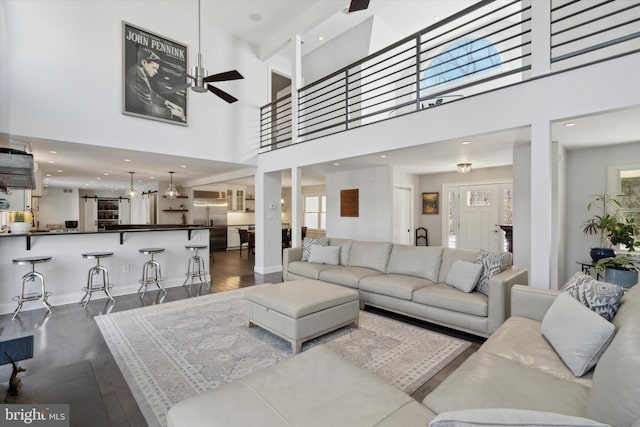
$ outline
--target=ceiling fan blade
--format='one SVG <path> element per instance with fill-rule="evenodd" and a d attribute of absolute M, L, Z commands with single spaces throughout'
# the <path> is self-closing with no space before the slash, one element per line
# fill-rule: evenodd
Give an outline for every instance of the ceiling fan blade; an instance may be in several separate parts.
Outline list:
<path fill-rule="evenodd" d="M 351 0 L 350 6 L 348 11 L 349 13 L 367 9 L 369 5 L 369 0 Z"/>
<path fill-rule="evenodd" d="M 192 83 L 190 82 L 188 83 L 180 84 L 168 89 L 160 91 L 160 94 L 169 94 L 178 92 L 186 89 L 191 87 Z"/>
<path fill-rule="evenodd" d="M 208 90 L 215 94 L 224 100 L 229 103 L 233 103 L 237 101 L 238 101 L 238 99 L 227 93 L 209 84 L 207 84 L 207 86 Z"/>
<path fill-rule="evenodd" d="M 233 71 L 229 71 L 221 73 L 211 75 L 204 78 L 204 82 L 210 82 L 223 81 L 241 79 L 245 78 L 236 70 L 231 70 Z"/>

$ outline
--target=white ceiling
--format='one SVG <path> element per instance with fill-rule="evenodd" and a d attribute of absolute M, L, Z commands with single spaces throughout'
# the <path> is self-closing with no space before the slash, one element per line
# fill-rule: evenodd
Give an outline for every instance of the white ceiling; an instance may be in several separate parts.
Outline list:
<path fill-rule="evenodd" d="M 286 43 L 291 34 L 301 34 L 304 41 L 303 53 L 307 53 L 374 14 L 398 33 L 398 39 L 417 31 L 472 4 L 473 0 L 371 0 L 369 10 L 349 15 L 344 12 L 349 0 L 202 0 L 203 19 L 252 44 L 259 56 L 274 53 Z M 129 186 L 129 171 L 135 171 L 134 182 L 140 190 L 156 181 L 168 181 L 169 171 L 174 171 L 174 182 L 180 185 L 195 180 L 244 169 L 248 166 L 227 163 L 62 142 L 11 137 L 15 146 L 30 146 L 40 167 L 49 175 L 50 186 L 101 189 L 123 189 Z M 323 164 L 303 169 L 303 185 L 323 183 L 326 173 L 389 164 L 410 173 L 422 174 L 452 171 L 457 163 L 464 159 L 470 160 L 475 168 L 511 165 L 513 145 L 529 141 L 529 129 L 520 129 L 467 138 L 472 143 L 464 146 L 458 141 L 448 141 L 412 148 L 348 159 L 340 159 L 339 165 Z M 588 146 L 638 141 L 640 133 L 640 110 L 626 110 L 572 119 L 576 126 L 564 127 L 565 121 L 552 125 L 552 138 L 571 150 Z M 254 177 L 250 176 L 233 182 L 252 185 Z"/>

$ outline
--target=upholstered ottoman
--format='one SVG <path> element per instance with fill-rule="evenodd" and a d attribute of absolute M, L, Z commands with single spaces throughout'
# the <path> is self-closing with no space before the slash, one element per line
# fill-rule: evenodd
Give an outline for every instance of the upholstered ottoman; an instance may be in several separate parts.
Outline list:
<path fill-rule="evenodd" d="M 246 305 L 246 311 L 249 318 L 249 326 L 257 325 L 291 342 L 292 350 L 294 354 L 299 352 L 303 342 L 335 330 L 352 323 L 357 327 L 359 315 L 359 295 L 357 291 L 337 285 L 310 279 L 304 279 L 275 284 L 259 285 L 245 291 Z"/>

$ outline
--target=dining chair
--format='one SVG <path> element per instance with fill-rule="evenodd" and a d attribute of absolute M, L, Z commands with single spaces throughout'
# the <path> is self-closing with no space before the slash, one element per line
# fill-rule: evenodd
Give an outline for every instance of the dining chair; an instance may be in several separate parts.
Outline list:
<path fill-rule="evenodd" d="M 249 255 L 254 251 L 255 243 L 254 239 L 251 236 L 248 230 L 246 229 L 238 229 L 239 234 L 240 238 L 240 255 L 241 257 L 243 245 L 246 244 Z"/>

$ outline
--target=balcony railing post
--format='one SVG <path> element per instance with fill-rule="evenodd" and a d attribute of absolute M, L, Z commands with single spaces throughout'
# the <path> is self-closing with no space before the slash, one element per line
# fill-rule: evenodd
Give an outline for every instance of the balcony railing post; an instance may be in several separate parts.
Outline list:
<path fill-rule="evenodd" d="M 346 69 L 345 72 L 345 86 L 344 84 L 345 90 L 345 130 L 349 130 L 349 69 Z"/>
<path fill-rule="evenodd" d="M 417 34 L 415 39 L 416 47 L 415 59 L 416 67 L 416 73 L 415 71 L 416 77 L 416 111 L 419 111 L 421 107 L 421 82 L 420 77 L 421 63 L 420 59 L 421 55 L 421 34 Z"/>
<path fill-rule="evenodd" d="M 301 58 L 302 57 L 301 50 L 302 41 L 300 35 L 296 35 L 292 40 L 293 44 L 293 69 L 291 87 L 291 143 L 294 144 L 298 142 L 299 138 L 299 111 L 300 107 L 299 90 L 302 81 Z"/>

